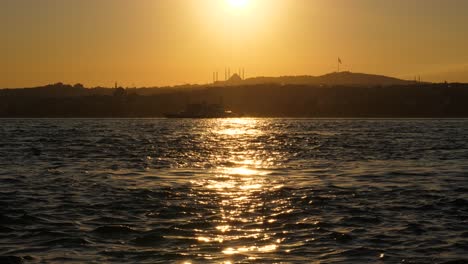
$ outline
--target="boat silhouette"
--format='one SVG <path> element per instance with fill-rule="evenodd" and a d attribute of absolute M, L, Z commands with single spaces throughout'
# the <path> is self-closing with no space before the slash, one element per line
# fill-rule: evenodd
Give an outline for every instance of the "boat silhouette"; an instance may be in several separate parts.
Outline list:
<path fill-rule="evenodd" d="M 169 113 L 165 114 L 165 117 L 170 118 L 225 118 L 238 117 L 232 111 L 226 110 L 222 104 L 212 104 L 202 103 L 200 104 L 188 104 L 184 110 L 180 112 L 176 113 Z"/>

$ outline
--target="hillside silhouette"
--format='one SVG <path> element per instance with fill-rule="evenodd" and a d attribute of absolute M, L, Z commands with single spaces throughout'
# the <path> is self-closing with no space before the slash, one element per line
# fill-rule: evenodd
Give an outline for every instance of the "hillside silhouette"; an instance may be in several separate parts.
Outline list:
<path fill-rule="evenodd" d="M 207 85 L 188 85 L 172 87 L 136 88 L 105 88 L 101 87 L 87 88 L 80 84 L 68 85 L 61 83 L 34 88 L 0 90 L 0 117 L 163 117 L 165 113 L 177 112 L 185 108 L 188 104 L 205 103 L 222 103 L 229 109 L 244 116 L 261 117 L 398 117 L 426 118 L 468 117 L 468 84 L 452 83 L 421 83 L 382 76 L 343 72 L 329 74 L 317 77 L 305 76 L 296 76 L 271 78 L 261 77 L 242 80 L 240 76 L 233 75 L 227 82 L 218 82 Z"/>
<path fill-rule="evenodd" d="M 415 84 L 415 82 L 385 76 L 359 73 L 343 72 L 336 72 L 320 76 L 293 76 L 271 77 L 260 77 L 248 78 L 244 80 L 237 74 L 233 74 L 227 81 L 219 81 L 213 84 L 199 85 L 181 85 L 170 87 L 154 87 L 132 88 L 126 88 L 129 93 L 141 95 L 154 95 L 182 91 L 202 89 L 207 87 L 218 86 L 235 86 L 258 85 L 270 84 L 287 85 L 309 85 L 313 86 L 322 85 L 334 86 L 339 85 L 343 86 L 356 87 L 388 86 L 393 85 L 408 85 Z M 90 88 L 86 88 L 81 84 L 69 85 L 61 83 L 57 83 L 44 86 L 30 88 L 0 89 L 0 96 L 12 96 L 35 97 L 39 98 L 46 97 L 74 97 L 96 95 L 113 95 L 113 88 L 98 87 Z"/>
<path fill-rule="evenodd" d="M 259 77 L 249 78 L 242 80 L 239 75 L 235 74 L 228 80 L 224 82 L 219 82 L 216 84 L 237 85 L 241 84 L 244 85 L 273 84 L 283 84 L 320 85 L 333 85 L 356 86 L 374 86 L 381 85 L 379 86 L 400 85 L 408 85 L 414 83 L 414 81 L 410 81 L 379 75 L 359 73 L 354 73 L 346 71 L 347 72 L 336 72 L 327 74 L 320 76 L 293 76 L 271 77 Z"/>

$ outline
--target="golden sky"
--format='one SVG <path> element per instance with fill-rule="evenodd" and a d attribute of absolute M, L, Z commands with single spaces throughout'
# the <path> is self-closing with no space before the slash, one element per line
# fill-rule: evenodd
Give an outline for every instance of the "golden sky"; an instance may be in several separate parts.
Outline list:
<path fill-rule="evenodd" d="M 317 75 L 335 71 L 338 56 L 342 58 L 344 70 L 388 75 L 411 79 L 420 74 L 423 80 L 438 81 L 468 81 L 468 1 L 463 0 L 237 0 L 245 3 L 237 3 L 233 0 L 0 0 L 0 40 L 0 87 L 27 87 L 57 82 L 82 83 L 88 86 L 113 86 L 115 80 L 124 86 L 152 86 L 211 82 L 213 71 L 219 71 L 220 80 L 224 78 L 224 68 L 230 66 L 232 72 L 243 66 L 246 70 L 246 76 Z"/>

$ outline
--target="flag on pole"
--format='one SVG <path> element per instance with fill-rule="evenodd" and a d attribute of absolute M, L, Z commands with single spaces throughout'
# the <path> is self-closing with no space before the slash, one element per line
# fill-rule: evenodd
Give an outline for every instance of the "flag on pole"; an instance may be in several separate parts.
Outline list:
<path fill-rule="evenodd" d="M 341 64 L 342 64 L 342 62 L 341 58 L 338 58 L 338 63 Z"/>

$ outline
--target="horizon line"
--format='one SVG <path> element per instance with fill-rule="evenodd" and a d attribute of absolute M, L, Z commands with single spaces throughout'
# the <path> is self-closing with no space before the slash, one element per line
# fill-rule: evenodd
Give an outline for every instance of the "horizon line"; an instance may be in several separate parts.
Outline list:
<path fill-rule="evenodd" d="M 420 75 L 415 75 L 415 79 L 411 80 L 409 79 L 396 77 L 388 75 L 369 73 L 360 72 L 344 71 L 334 71 L 332 72 L 326 73 L 319 75 L 307 75 L 309 74 L 292 75 L 262 76 L 262 75 L 250 77 L 241 80 L 240 82 L 244 82 L 250 80 L 264 78 L 272 78 L 305 77 L 316 78 L 323 77 L 328 75 L 337 74 L 349 73 L 359 75 L 366 75 L 379 77 L 393 79 L 406 82 L 427 83 L 437 84 L 438 83 L 465 83 L 458 81 L 449 81 L 451 82 L 443 81 L 438 82 L 424 81 L 420 81 Z M 170 85 L 151 85 L 147 86 L 125 85 L 118 85 L 118 88 L 134 89 L 135 88 L 139 89 L 144 88 L 174 88 L 186 86 L 210 86 L 214 85 L 218 83 L 224 83 L 229 82 L 229 79 L 238 73 L 234 73 L 226 80 L 217 81 L 213 82 L 199 83 L 182 83 Z M 32 86 L 19 87 L 0 87 L 0 90 L 13 89 L 24 89 L 37 88 L 54 85 L 61 84 L 67 86 L 72 86 L 81 85 L 85 88 L 89 89 L 96 88 L 100 88 L 115 89 L 115 83 L 120 83 L 113 81 L 114 85 L 105 86 L 99 85 L 85 85 L 81 82 L 71 83 L 60 81 L 44 84 L 40 84 Z"/>

